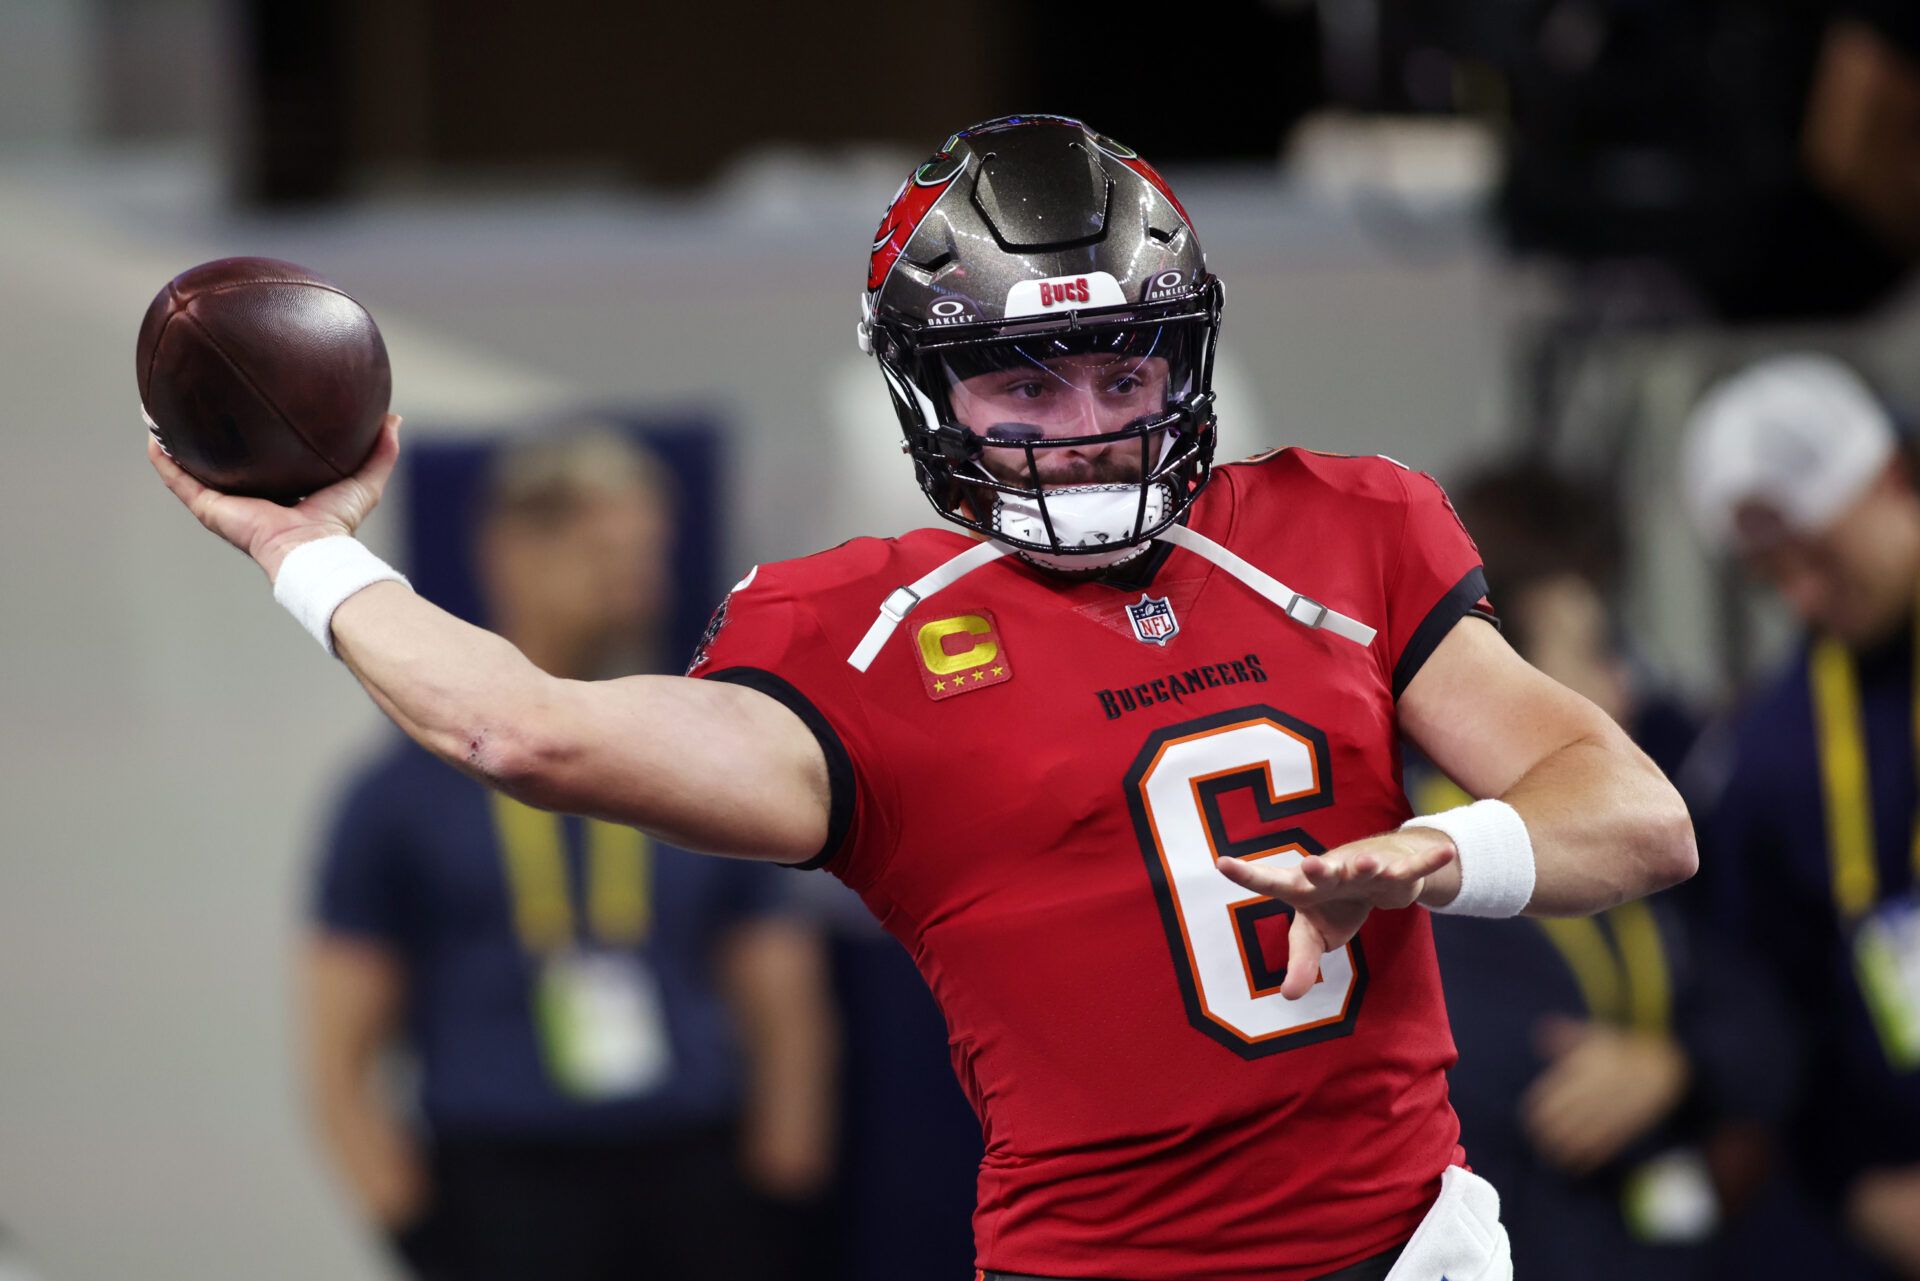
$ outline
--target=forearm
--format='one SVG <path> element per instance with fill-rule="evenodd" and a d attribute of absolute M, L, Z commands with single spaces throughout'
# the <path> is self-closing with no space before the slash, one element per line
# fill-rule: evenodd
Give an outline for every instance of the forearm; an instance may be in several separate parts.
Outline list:
<path fill-rule="evenodd" d="M 1683 802 L 1661 772 L 1601 709 L 1524 663 L 1490 627 L 1462 624 L 1453 629 L 1401 695 L 1401 730 L 1471 796 L 1504 800 L 1527 827 L 1520 858 L 1531 848 L 1533 885 L 1525 912 L 1538 916 L 1590 914 L 1687 879 L 1698 865 L 1691 823 Z M 1462 863 L 1456 860 L 1427 877 L 1418 900 L 1431 908 L 1451 904 L 1461 882 Z"/>
<path fill-rule="evenodd" d="M 378 1086 L 377 1065 L 398 1029 L 405 996 L 405 975 L 397 955 L 381 944 L 320 931 L 307 940 L 302 969 L 305 1080 L 314 1128 L 338 1172 L 368 1216 L 384 1226 L 396 1226 L 418 1212 L 426 1197 L 426 1179 L 412 1140 Z"/>
<path fill-rule="evenodd" d="M 746 1115 L 746 1143 L 750 1172 L 764 1192 L 801 1198 L 819 1191 L 830 1168 L 835 1124 L 835 1091 L 837 1052 L 830 1018 L 806 1015 L 784 1015 L 766 1022 L 749 1053 L 749 1076 Z"/>
<path fill-rule="evenodd" d="M 370 1089 L 334 1075 L 316 1082 L 313 1104 L 313 1125 L 332 1163 L 359 1208 L 369 1220 L 387 1228 L 399 1225 L 418 1212 L 426 1198 L 426 1175 L 413 1138 L 373 1096 Z"/>
<path fill-rule="evenodd" d="M 1525 914 L 1533 916 L 1587 915 L 1665 888 L 1691 875 L 1697 863 L 1691 822 L 1680 798 L 1665 776 L 1621 734 L 1599 733 L 1570 743 L 1544 757 L 1500 796 L 1525 820 L 1535 856 L 1535 890 Z"/>
<path fill-rule="evenodd" d="M 836 1117 L 838 1043 L 837 1021 L 828 996 L 824 944 L 810 931 L 784 922 L 750 926 L 733 949 L 730 984 L 740 1023 L 748 1073 L 744 1141 L 748 1174 L 763 1191 L 793 1199 L 818 1193 L 830 1168 Z"/>
<path fill-rule="evenodd" d="M 336 651 L 379 707 L 412 738 L 440 758 L 490 784 L 511 789 L 533 749 L 528 741 L 540 707 L 559 683 L 539 670 L 505 639 L 459 619 L 398 583 L 376 583 L 348 598 L 333 614 L 332 630 Z"/>
<path fill-rule="evenodd" d="M 396 583 L 382 581 L 349 597 L 332 615 L 335 650 L 385 713 L 426 749 L 486 784 L 535 806 L 633 824 L 686 849 L 792 862 L 816 854 L 827 834 L 829 787 L 824 757 L 810 730 L 780 703 L 755 691 L 728 684 L 664 676 L 635 676 L 600 682 L 568 680 L 544 674 L 503 638 L 457 619 Z"/>

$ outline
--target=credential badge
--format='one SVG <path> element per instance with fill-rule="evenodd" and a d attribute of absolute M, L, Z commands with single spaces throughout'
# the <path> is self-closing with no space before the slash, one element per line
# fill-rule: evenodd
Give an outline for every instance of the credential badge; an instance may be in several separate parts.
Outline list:
<path fill-rule="evenodd" d="M 1144 593 L 1138 602 L 1125 607 L 1136 638 L 1143 642 L 1164 646 L 1179 632 L 1179 624 L 1167 597 L 1151 598 Z"/>

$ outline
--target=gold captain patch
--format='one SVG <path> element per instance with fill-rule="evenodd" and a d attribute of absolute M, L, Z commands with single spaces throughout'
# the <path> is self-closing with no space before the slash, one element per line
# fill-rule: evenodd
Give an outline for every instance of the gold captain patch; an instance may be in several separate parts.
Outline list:
<path fill-rule="evenodd" d="M 1007 651 L 991 613 L 983 610 L 939 619 L 920 625 L 915 633 L 920 672 L 928 694 L 937 701 L 976 689 L 985 688 L 1011 680 L 1013 674 Z"/>

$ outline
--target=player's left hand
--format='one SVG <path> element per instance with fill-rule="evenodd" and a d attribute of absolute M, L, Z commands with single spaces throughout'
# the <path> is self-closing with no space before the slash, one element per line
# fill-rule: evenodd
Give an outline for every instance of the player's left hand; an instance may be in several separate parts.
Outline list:
<path fill-rule="evenodd" d="M 1312 990 L 1323 954 L 1349 943 L 1372 910 L 1405 908 L 1419 899 L 1428 877 L 1453 863 L 1457 854 L 1449 836 L 1430 828 L 1410 828 L 1356 841 L 1282 867 L 1277 859 L 1218 858 L 1215 865 L 1230 881 L 1257 893 L 1283 901 L 1295 909 L 1289 936 L 1288 963 L 1280 990 L 1285 999 L 1296 1000 Z"/>

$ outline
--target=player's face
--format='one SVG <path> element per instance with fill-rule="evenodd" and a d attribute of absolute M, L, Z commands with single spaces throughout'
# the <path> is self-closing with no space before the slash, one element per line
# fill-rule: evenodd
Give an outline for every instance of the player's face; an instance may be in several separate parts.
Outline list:
<path fill-rule="evenodd" d="M 1045 446 L 1042 442 L 1114 433 L 1136 422 L 1165 413 L 1171 369 L 1166 358 L 1095 352 L 1060 356 L 974 375 L 951 384 L 950 400 L 955 420 L 983 440 L 1035 443 L 1033 457 L 1041 485 L 1139 482 L 1145 461 L 1159 453 L 1159 436 L 1152 437 L 1145 452 L 1137 439 L 1102 444 Z M 989 447 L 982 451 L 983 463 L 996 478 L 1023 485 L 1029 482 L 1025 450 Z"/>

